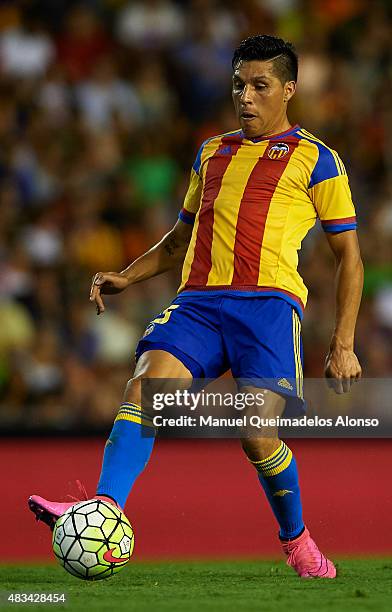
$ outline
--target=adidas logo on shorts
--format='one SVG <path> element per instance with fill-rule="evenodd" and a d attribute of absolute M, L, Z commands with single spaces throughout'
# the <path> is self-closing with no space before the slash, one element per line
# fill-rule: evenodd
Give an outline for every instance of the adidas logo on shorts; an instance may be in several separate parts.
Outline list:
<path fill-rule="evenodd" d="M 283 378 L 279 380 L 277 384 L 282 387 L 291 391 L 293 390 L 293 387 L 286 378 Z"/>

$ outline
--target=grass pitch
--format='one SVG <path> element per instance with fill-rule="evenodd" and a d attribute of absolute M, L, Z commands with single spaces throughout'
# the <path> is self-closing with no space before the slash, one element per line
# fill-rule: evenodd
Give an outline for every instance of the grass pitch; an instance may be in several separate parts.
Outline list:
<path fill-rule="evenodd" d="M 301 580 L 281 561 L 245 561 L 130 563 L 123 571 L 110 579 L 96 582 L 84 582 L 69 575 L 59 566 L 0 566 L 1 610 L 19 609 L 88 611 L 175 612 L 243 612 L 281 612 L 314 611 L 353 612 L 373 610 L 379 612 L 392 610 L 392 559 L 348 559 L 338 562 L 338 578 L 334 580 Z M 10 592 L 29 593 L 66 593 L 66 604 L 7 604 L 5 594 Z"/>

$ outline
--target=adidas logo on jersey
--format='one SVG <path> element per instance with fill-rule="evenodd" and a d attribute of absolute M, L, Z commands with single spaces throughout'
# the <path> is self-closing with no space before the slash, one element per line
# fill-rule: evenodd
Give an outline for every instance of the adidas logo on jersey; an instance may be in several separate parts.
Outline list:
<path fill-rule="evenodd" d="M 283 378 L 279 380 L 277 384 L 282 387 L 291 391 L 293 390 L 293 387 L 286 378 Z"/>

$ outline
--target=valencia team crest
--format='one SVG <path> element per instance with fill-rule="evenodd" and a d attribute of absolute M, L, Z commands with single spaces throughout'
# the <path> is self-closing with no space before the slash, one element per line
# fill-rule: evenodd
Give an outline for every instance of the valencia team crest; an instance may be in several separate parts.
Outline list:
<path fill-rule="evenodd" d="M 277 143 L 270 147 L 270 148 L 268 152 L 268 157 L 272 159 L 277 159 L 281 158 L 286 155 L 289 151 L 289 147 L 287 144 L 283 143 Z"/>

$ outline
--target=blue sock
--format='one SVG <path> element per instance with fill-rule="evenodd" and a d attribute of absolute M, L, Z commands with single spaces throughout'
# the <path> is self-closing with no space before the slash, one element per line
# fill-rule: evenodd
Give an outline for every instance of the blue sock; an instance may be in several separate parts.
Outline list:
<path fill-rule="evenodd" d="M 300 491 L 296 461 L 291 451 L 282 440 L 278 449 L 269 457 L 261 461 L 252 462 L 258 472 L 259 480 L 265 492 L 274 514 L 280 526 L 280 532 L 279 534 L 282 539 L 292 539 L 298 536 L 304 529 Z"/>
<path fill-rule="evenodd" d="M 105 447 L 101 473 L 97 488 L 97 495 L 106 495 L 112 498 L 123 508 L 134 482 L 146 465 L 150 457 L 154 442 L 154 435 L 155 431 L 153 427 L 151 417 L 144 413 L 138 405 L 131 403 L 123 403 L 116 418 L 110 435 Z"/>

